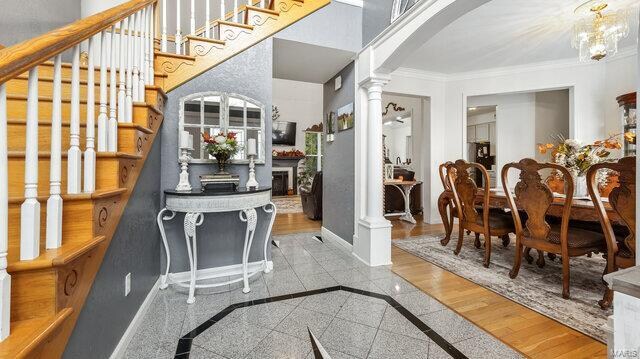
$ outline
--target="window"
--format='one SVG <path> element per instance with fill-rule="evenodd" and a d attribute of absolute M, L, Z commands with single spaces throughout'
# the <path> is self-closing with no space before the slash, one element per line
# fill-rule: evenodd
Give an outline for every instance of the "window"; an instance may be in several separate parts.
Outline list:
<path fill-rule="evenodd" d="M 305 141 L 306 169 L 314 173 L 322 170 L 322 132 L 305 132 Z"/>
<path fill-rule="evenodd" d="M 215 161 L 214 157 L 209 156 L 202 147 L 201 134 L 205 132 L 214 135 L 222 131 L 226 133 L 230 131 L 236 133 L 238 142 L 241 148 L 232 159 L 232 163 L 248 163 L 245 148 L 246 140 L 252 138 L 256 139 L 258 154 L 256 158 L 256 163 L 265 163 L 265 153 L 264 134 L 265 130 L 264 117 L 264 107 L 259 102 L 241 95 L 216 92 L 206 92 L 187 96 L 180 101 L 180 116 L 179 131 L 188 131 L 194 138 L 194 149 L 191 155 L 193 163 L 210 163 Z"/>

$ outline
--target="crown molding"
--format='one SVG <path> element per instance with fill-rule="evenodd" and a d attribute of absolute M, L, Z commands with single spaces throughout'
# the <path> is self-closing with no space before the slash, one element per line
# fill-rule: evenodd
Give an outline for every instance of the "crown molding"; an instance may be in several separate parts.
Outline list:
<path fill-rule="evenodd" d="M 442 82 L 468 80 L 502 76 L 519 74 L 523 73 L 559 69 L 592 66 L 621 60 L 638 54 L 637 47 L 630 46 L 620 50 L 615 56 L 600 62 L 581 62 L 576 58 L 565 59 L 534 63 L 522 65 L 492 68 L 476 71 L 453 73 L 449 74 L 410 68 L 402 67 L 393 72 L 393 75 L 416 78 L 432 81 Z"/>
<path fill-rule="evenodd" d="M 362 8 L 364 5 L 364 0 L 336 0 L 334 1 L 350 5 L 355 6 Z"/>

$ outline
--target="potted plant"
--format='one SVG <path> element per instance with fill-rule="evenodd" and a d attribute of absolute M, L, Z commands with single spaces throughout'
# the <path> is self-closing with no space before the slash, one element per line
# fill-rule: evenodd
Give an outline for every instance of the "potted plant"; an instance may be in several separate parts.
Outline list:
<path fill-rule="evenodd" d="M 236 133 L 232 132 L 220 132 L 216 135 L 212 136 L 207 133 L 202 133 L 203 143 L 204 149 L 217 160 L 219 170 L 217 174 L 228 174 L 225 170 L 226 165 L 231 157 L 233 157 L 241 148 L 238 143 L 236 137 Z"/>

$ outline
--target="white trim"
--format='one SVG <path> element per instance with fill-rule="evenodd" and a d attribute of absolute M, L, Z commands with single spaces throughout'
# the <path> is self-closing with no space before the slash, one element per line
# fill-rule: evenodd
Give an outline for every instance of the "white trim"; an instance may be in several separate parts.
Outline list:
<path fill-rule="evenodd" d="M 160 277 L 159 277 L 140 306 L 136 314 L 130 323 L 110 357 L 110 359 L 116 359 L 123 358 L 126 350 L 131 340 L 136 332 L 159 289 L 160 281 Z"/>
<path fill-rule="evenodd" d="M 242 268 L 242 263 L 226 266 L 201 269 L 196 271 L 198 280 L 203 280 L 227 276 L 240 275 L 243 273 Z M 190 271 L 183 271 L 185 272 L 169 273 L 169 279 L 168 283 L 171 284 L 177 282 L 186 282 L 190 281 Z M 248 262 L 248 272 L 258 271 L 264 269 L 264 261 Z M 267 261 L 267 266 L 269 269 L 273 269 L 273 261 Z"/>
<path fill-rule="evenodd" d="M 325 227 L 323 225 L 321 228 L 321 236 L 325 239 L 332 241 L 341 245 L 347 249 L 351 251 L 352 251 L 353 245 L 342 238 Z"/>
<path fill-rule="evenodd" d="M 397 76 L 415 78 L 433 81 L 442 82 L 446 82 L 449 78 L 448 74 L 423 70 L 405 67 L 401 67 L 392 72 L 392 76 Z"/>
<path fill-rule="evenodd" d="M 364 4 L 364 0 L 335 0 L 335 2 L 338 2 L 354 6 L 360 7 L 362 8 Z"/>

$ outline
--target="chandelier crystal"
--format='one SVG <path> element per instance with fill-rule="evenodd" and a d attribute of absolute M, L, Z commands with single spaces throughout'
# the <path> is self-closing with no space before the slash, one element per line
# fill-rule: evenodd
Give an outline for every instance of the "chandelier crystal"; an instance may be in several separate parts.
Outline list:
<path fill-rule="evenodd" d="M 574 34 L 572 44 L 573 47 L 579 50 L 579 60 L 585 62 L 592 60 L 598 61 L 607 56 L 612 56 L 616 54 L 618 50 L 618 42 L 629 35 L 629 15 L 627 9 L 620 9 L 616 11 L 610 10 L 607 1 L 599 0 L 591 0 L 576 8 L 575 13 L 579 18 L 574 25 Z"/>

